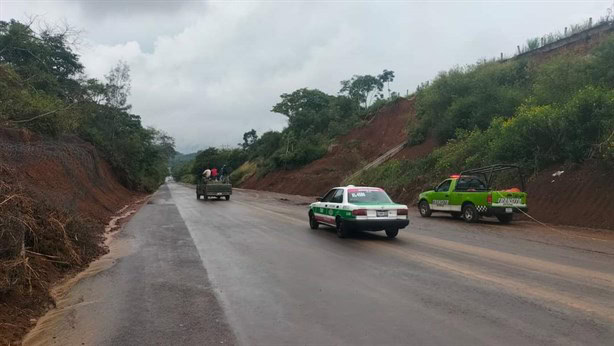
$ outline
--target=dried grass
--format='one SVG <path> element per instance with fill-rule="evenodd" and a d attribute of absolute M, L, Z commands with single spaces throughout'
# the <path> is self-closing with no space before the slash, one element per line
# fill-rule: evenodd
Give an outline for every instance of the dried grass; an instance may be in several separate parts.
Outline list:
<path fill-rule="evenodd" d="M 0 165 L 0 297 L 13 293 L 22 294 L 31 294 L 34 288 L 47 289 L 51 279 L 66 271 L 83 266 L 103 251 L 101 244 L 103 226 L 93 220 L 77 216 L 73 212 L 48 205 L 47 201 L 34 199 L 18 182 L 16 173 L 5 165 Z"/>

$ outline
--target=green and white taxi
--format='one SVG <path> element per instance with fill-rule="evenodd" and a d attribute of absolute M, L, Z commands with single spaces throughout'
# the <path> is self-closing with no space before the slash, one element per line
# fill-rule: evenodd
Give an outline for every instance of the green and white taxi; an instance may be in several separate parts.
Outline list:
<path fill-rule="evenodd" d="M 330 190 L 326 195 L 310 205 L 308 214 L 311 229 L 317 229 L 320 224 L 336 227 L 337 235 L 341 238 L 345 238 L 353 231 L 380 231 L 384 230 L 389 238 L 393 238 L 397 236 L 399 229 L 405 228 L 409 223 L 407 206 L 393 202 L 383 189 L 375 187 L 358 187 L 351 185 L 344 187 L 337 187 Z"/>

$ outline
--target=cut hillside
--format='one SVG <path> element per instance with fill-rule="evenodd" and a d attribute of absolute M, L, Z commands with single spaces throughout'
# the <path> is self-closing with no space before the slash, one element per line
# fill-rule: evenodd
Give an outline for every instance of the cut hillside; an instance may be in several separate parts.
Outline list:
<path fill-rule="evenodd" d="M 599 160 L 589 160 L 580 165 L 557 165 L 542 171 L 530 179 L 527 186 L 529 209 L 529 214 L 537 220 L 548 223 L 614 230 L 614 199 L 612 183 L 612 169 Z"/>
<path fill-rule="evenodd" d="M 497 163 L 512 163 L 520 165 L 526 172 L 536 172 L 528 178 L 529 212 L 538 221 L 555 224 L 610 229 L 614 229 L 614 193 L 607 177 L 614 161 L 614 77 L 611 73 L 614 59 L 614 22 L 607 22 L 508 60 L 484 62 L 465 67 L 455 67 L 418 88 L 415 98 L 404 100 L 379 112 L 371 122 L 339 138 L 324 157 L 299 169 L 274 171 L 261 178 L 254 174 L 242 187 L 306 195 L 321 195 L 331 187 L 345 183 L 384 187 L 396 201 L 414 205 L 418 194 L 447 176 L 465 169 Z M 425 138 L 420 144 L 406 146 L 396 153 L 396 149 L 407 139 L 406 128 L 417 138 Z M 556 171 L 566 171 L 562 176 L 551 176 Z M 380 156 L 389 151 L 397 154 Z"/>
<path fill-rule="evenodd" d="M 339 137 L 335 143 L 330 146 L 327 154 L 322 158 L 312 162 L 303 167 L 292 170 L 279 170 L 269 173 L 263 177 L 251 176 L 240 187 L 310 196 L 321 195 L 333 186 L 341 184 L 344 179 L 365 165 L 391 149 L 407 141 L 407 123 L 410 118 L 415 116 L 414 99 L 400 98 L 393 103 L 384 107 L 376 113 L 372 119 L 363 126 L 353 129 L 346 135 Z"/>
<path fill-rule="evenodd" d="M 36 319 L 54 304 L 48 289 L 65 274 L 82 269 L 91 261 L 105 252 L 103 241 L 105 225 L 111 216 L 135 199 L 137 195 L 123 187 L 116 178 L 107 162 L 103 160 L 93 146 L 71 135 L 57 139 L 49 139 L 23 129 L 0 128 L 0 307 L 0 344 L 17 344 Z"/>
<path fill-rule="evenodd" d="M 526 189 L 528 196 L 529 215 L 540 222 L 557 225 L 563 225 L 614 230 L 614 198 L 611 180 L 611 168 L 599 160 L 592 160 L 579 164 L 564 164 L 554 165 L 532 176 L 527 180 Z M 432 184 L 426 182 L 426 174 L 410 184 L 386 189 L 393 200 L 415 207 L 419 193 L 429 188 Z M 529 220 L 529 218 L 518 214 L 517 219 Z"/>
<path fill-rule="evenodd" d="M 67 209 L 73 210 L 79 214 L 95 219 L 104 225 L 114 213 L 133 198 L 135 194 L 121 185 L 109 165 L 92 145 L 74 136 L 66 136 L 59 139 L 48 139 L 24 129 L 14 129 L 0 128 L 0 164 L 17 172 L 19 183 L 31 193 L 30 197 L 50 202 L 52 205 Z"/>

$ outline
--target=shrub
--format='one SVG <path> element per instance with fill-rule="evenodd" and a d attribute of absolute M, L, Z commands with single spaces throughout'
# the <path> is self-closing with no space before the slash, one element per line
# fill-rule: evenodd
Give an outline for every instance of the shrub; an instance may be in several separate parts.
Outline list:
<path fill-rule="evenodd" d="M 258 165 L 254 162 L 248 161 L 243 164 L 230 175 L 230 180 L 233 185 L 239 185 L 254 174 L 258 169 Z"/>

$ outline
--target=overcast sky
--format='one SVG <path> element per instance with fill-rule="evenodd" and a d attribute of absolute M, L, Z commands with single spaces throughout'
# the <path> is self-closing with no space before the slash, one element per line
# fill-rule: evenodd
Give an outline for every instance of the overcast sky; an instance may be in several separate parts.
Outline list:
<path fill-rule="evenodd" d="M 26 1 L 0 0 L 0 20 L 23 19 L 37 14 L 47 22 L 65 21 L 82 31 L 79 53 L 89 75 L 101 79 L 120 58 L 131 66 L 132 93 L 129 99 L 135 113 L 141 115 L 145 125 L 158 127 L 176 138 L 177 150 L 187 153 L 211 146 L 235 145 L 241 141 L 243 133 L 253 128 L 259 132 L 282 129 L 287 124 L 284 116 L 269 112 L 282 93 L 304 87 L 315 88 L 334 94 L 338 92 L 341 80 L 350 78 L 354 74 L 376 74 L 386 69 L 395 71 L 396 78 L 390 89 L 403 93 L 412 92 L 419 83 L 431 79 L 440 71 L 504 53 L 510 55 L 529 38 L 562 29 L 570 24 L 605 15 L 613 1 L 295 1 L 122 1 L 118 0 Z"/>

